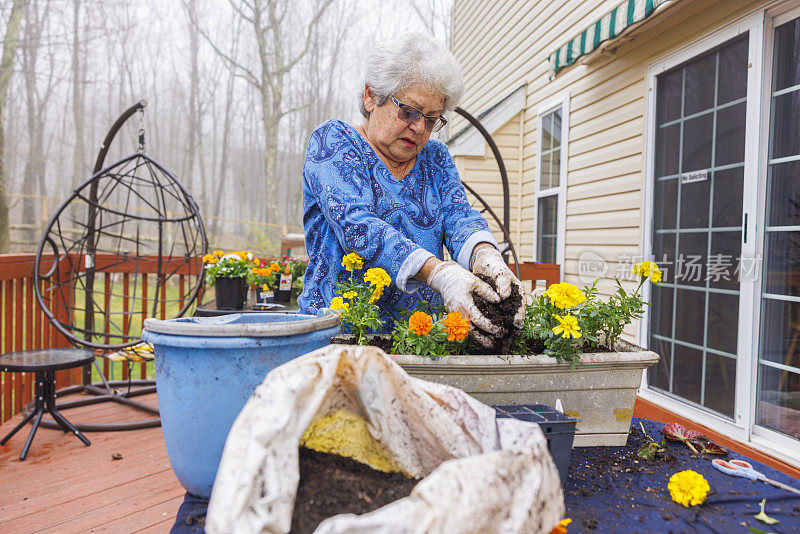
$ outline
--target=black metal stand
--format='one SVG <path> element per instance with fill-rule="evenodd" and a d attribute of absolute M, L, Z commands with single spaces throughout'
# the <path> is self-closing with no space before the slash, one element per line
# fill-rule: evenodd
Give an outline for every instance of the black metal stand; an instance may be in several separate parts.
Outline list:
<path fill-rule="evenodd" d="M 170 172 L 144 153 L 143 112 L 147 102 L 141 101 L 124 111 L 108 132 L 96 160 L 92 177 L 78 187 L 53 215 L 37 251 L 34 271 L 36 299 L 42 311 L 57 331 L 75 346 L 98 350 L 104 354 L 140 343 L 137 334 L 130 332 L 133 317 L 141 311 L 142 317 L 179 317 L 187 313 L 200 293 L 203 281 L 202 256 L 207 248 L 207 241 L 197 205 L 186 190 Z M 61 410 L 110 401 L 144 412 L 150 418 L 137 421 L 75 424 L 82 431 L 114 431 L 156 427 L 160 425 L 159 410 L 130 398 L 156 392 L 154 380 L 108 380 L 95 361 L 95 367 L 102 382 L 92 383 L 92 361 L 83 363 L 81 385 L 63 388 L 56 392 Z M 136 114 L 140 114 L 138 152 L 109 166 L 105 166 L 105 157 L 113 140 L 126 121 Z M 168 284 L 180 276 L 181 294 L 177 298 L 165 295 Z M 53 264 L 43 273 L 42 255 L 46 246 L 52 250 Z M 55 417 L 39 421 L 42 427 L 60 428 L 62 423 Z M 147 275 L 155 279 L 154 294 L 147 295 Z M 116 290 L 112 279 L 117 273 L 124 277 Z M 25 409 L 26 416 L 35 413 L 36 408 L 32 401 Z M 86 221 L 77 219 L 74 214 L 86 208 Z M 62 396 L 79 394 L 80 398 L 65 400 Z M 110 304 L 118 298 L 122 298 L 122 307 Z M 184 292 L 186 282 L 190 291 Z"/>
<path fill-rule="evenodd" d="M 35 371 L 35 388 L 34 407 L 16 427 L 0 441 L 0 445 L 4 445 L 8 440 L 33 419 L 33 424 L 20 456 L 21 461 L 25 460 L 35 435 L 41 423 L 44 412 L 49 412 L 62 430 L 66 433 L 71 432 L 86 445 L 90 446 L 90 441 L 71 423 L 57 410 L 55 402 L 55 371 Z"/>
<path fill-rule="evenodd" d="M 136 421 L 101 423 L 78 423 L 73 426 L 85 432 L 102 431 L 114 431 L 133 430 L 157 427 L 161 425 L 160 414 L 158 409 L 136 401 L 129 398 L 157 392 L 154 380 L 129 380 L 107 381 L 103 373 L 97 368 L 103 383 L 92 383 L 70 386 L 57 390 L 58 395 L 62 397 L 67 395 L 84 393 L 89 395 L 79 399 L 61 402 L 57 407 L 64 410 L 76 407 L 90 405 L 110 401 L 133 408 L 154 416 L 150 418 Z M 40 423 L 43 427 L 56 429 L 61 426 L 54 416 L 54 420 L 45 419 Z M 34 408 L 30 402 L 24 411 L 29 414 L 33 412 Z M 129 389 L 132 387 L 139 388 L 134 390 Z"/>

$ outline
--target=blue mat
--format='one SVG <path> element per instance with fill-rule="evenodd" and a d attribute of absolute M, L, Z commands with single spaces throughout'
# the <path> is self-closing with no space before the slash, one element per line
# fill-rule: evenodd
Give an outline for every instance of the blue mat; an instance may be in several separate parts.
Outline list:
<path fill-rule="evenodd" d="M 724 474 L 712 467 L 709 454 L 704 458 L 693 454 L 683 443 L 667 442 L 666 458 L 650 461 L 637 458 L 636 453 L 640 444 L 646 442 L 639 425 L 641 421 L 648 435 L 661 442 L 663 423 L 634 418 L 627 447 L 573 448 L 568 478 L 564 487 L 567 516 L 573 520 L 568 532 L 683 533 L 749 533 L 749 527 L 772 533 L 800 533 L 800 495 L 765 484 Z M 667 488 L 668 480 L 674 473 L 688 469 L 694 470 L 706 478 L 712 490 L 703 505 L 686 508 L 672 501 Z M 767 477 L 800 489 L 800 481 L 736 453 L 731 453 L 730 459 L 738 458 L 746 460 Z M 755 519 L 762 498 L 766 498 L 766 514 L 781 522 L 770 526 Z"/>
<path fill-rule="evenodd" d="M 646 441 L 638 424 L 642 422 L 646 431 L 654 440 L 661 441 L 663 423 L 634 418 L 627 447 L 573 448 L 568 477 L 564 486 L 567 516 L 573 520 L 569 528 L 570 534 L 581 532 L 668 533 L 750 533 L 749 527 L 776 534 L 800 533 L 800 496 L 764 483 L 726 475 L 713 468 L 709 459 L 695 455 L 682 443 L 667 442 L 667 453 L 664 457 L 653 462 L 637 458 L 636 453 L 640 444 Z M 666 486 L 673 473 L 691 469 L 703 475 L 712 489 L 703 505 L 686 508 L 672 501 Z M 202 534 L 208 500 L 187 494 L 179 510 L 172 532 L 178 534 Z M 729 458 L 744 458 L 767 477 L 800 489 L 800 481 L 733 452 Z M 780 521 L 777 525 L 767 525 L 753 518 L 759 511 L 759 502 L 766 497 L 766 514 Z"/>
<path fill-rule="evenodd" d="M 185 534 L 199 534 L 204 533 L 205 518 L 209 500 L 205 498 L 193 496 L 187 492 L 185 496 L 184 501 L 180 507 L 174 524 L 170 533 Z"/>

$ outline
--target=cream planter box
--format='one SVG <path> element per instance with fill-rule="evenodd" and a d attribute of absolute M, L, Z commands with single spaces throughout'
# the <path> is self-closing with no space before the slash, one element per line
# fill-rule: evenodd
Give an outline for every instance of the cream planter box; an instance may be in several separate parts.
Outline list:
<path fill-rule="evenodd" d="M 642 377 L 642 371 L 659 360 L 659 356 L 655 353 L 624 341 L 618 341 L 616 352 L 581 354 L 582 363 L 570 370 L 570 363 L 557 363 L 555 359 L 545 355 L 527 356 L 506 355 L 490 356 L 446 356 L 437 360 L 413 355 L 389 355 L 392 359 L 402 366 L 411 376 L 456 387 L 463 390 L 482 402 L 491 405 L 544 403 L 554 407 L 559 398 L 565 412 L 578 419 L 574 446 L 621 446 L 626 444 L 637 393 Z"/>

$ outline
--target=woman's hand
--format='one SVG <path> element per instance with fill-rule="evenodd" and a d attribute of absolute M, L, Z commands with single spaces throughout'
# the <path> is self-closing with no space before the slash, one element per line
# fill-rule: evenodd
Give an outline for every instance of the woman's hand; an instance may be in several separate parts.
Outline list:
<path fill-rule="evenodd" d="M 427 284 L 443 296 L 446 309 L 450 312 L 459 312 L 469 320 L 471 324 L 492 335 L 499 336 L 504 333 L 502 328 L 495 325 L 480 312 L 473 298 L 473 292 L 490 302 L 495 303 L 500 302 L 500 297 L 491 287 L 476 276 L 453 261 L 441 262 L 434 267 L 427 279 Z M 483 346 L 488 348 L 494 342 L 489 338 L 472 329 L 469 335 Z"/>
<path fill-rule="evenodd" d="M 511 286 L 516 284 L 519 294 L 523 296 L 520 306 L 514 315 L 514 325 L 518 328 L 522 328 L 525 314 L 525 308 L 524 289 L 521 282 L 514 275 L 505 262 L 498 250 L 492 246 L 486 246 L 475 251 L 472 267 L 472 272 L 477 275 L 483 275 L 494 280 L 496 290 L 501 300 L 507 299 L 511 293 Z"/>

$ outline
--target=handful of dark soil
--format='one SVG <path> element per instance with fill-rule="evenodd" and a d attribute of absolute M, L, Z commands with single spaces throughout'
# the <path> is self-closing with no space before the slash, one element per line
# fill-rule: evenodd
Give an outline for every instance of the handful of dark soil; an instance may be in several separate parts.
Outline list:
<path fill-rule="evenodd" d="M 505 334 L 501 337 L 496 337 L 479 329 L 480 333 L 494 340 L 493 346 L 486 349 L 486 354 L 506 354 L 510 352 L 510 348 L 519 337 L 521 329 L 516 328 L 513 322 L 514 316 L 522 303 L 523 296 L 516 285 L 512 284 L 509 297 L 497 303 L 492 303 L 473 292 L 472 296 L 479 310 L 486 317 L 495 325 L 499 326 L 505 330 Z M 477 276 L 496 291 L 494 280 L 484 275 Z"/>
<path fill-rule="evenodd" d="M 299 466 L 300 479 L 292 519 L 290 534 L 312 533 L 323 520 L 329 517 L 344 513 L 363 514 L 377 509 L 398 499 L 408 496 L 419 480 L 406 477 L 401 473 L 387 473 L 375 470 L 366 465 L 348 458 L 300 447 Z"/>

